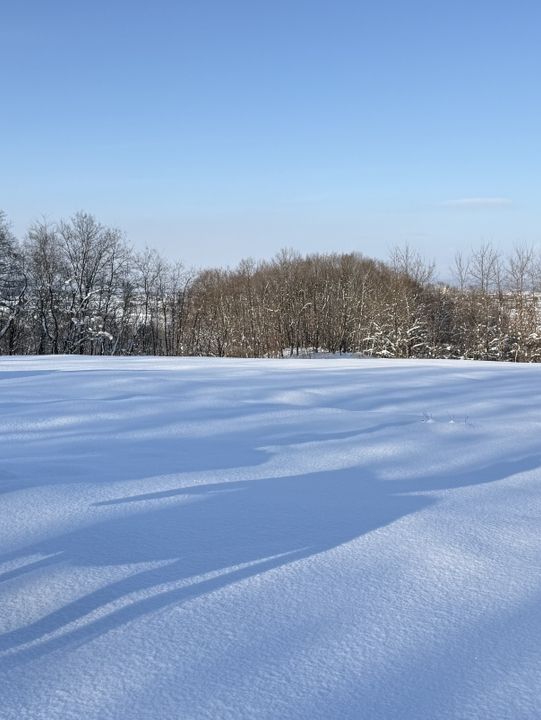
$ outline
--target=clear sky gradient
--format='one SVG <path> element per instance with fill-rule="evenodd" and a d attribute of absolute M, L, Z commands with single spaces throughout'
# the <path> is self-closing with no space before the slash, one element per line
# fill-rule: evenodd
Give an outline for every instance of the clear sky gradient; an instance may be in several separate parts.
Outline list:
<path fill-rule="evenodd" d="M 357 251 L 384 258 L 392 245 L 408 242 L 446 269 L 455 251 L 490 241 L 504 249 L 518 242 L 541 243 L 541 2 L 530 0 L 379 1 L 345 0 L 107 0 L 22 0 L 0 3 L 0 71 L 2 95 L 0 118 L 0 205 L 8 214 L 19 237 L 42 214 L 54 220 L 85 208 L 103 222 L 123 228 L 135 247 L 154 246 L 170 257 L 200 266 L 234 264 L 244 256 L 269 257 L 286 245 L 302 251 Z"/>

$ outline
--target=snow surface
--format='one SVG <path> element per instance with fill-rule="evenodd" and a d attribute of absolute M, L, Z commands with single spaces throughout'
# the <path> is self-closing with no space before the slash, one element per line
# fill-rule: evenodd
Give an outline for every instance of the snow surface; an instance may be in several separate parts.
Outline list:
<path fill-rule="evenodd" d="M 541 716 L 541 366 L 432 361 L 64 358 L 0 358 L 0 717 L 4 720 L 76 720 L 294 719 L 537 719 Z"/>

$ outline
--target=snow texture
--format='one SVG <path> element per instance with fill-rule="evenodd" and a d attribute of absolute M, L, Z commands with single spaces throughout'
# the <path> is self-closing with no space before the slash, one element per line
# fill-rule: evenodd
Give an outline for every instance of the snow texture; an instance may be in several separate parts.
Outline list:
<path fill-rule="evenodd" d="M 0 717 L 4 720 L 179 720 L 198 719 L 537 720 L 541 713 L 541 366 L 451 361 L 60 358 L 0 358 Z"/>

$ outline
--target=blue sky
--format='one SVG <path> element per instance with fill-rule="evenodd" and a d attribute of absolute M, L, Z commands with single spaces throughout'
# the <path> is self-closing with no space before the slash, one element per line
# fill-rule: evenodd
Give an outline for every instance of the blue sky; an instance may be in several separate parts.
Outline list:
<path fill-rule="evenodd" d="M 155 246 L 168 256 L 196 265 L 235 264 L 242 256 L 269 257 L 286 245 L 304 251 L 357 251 L 384 258 L 391 246 L 407 242 L 438 262 L 444 272 L 455 251 L 490 241 L 504 249 L 518 242 L 540 244 L 541 102 L 541 2 L 472 0 L 468 2 L 275 0 L 106 1 L 2 2 L 0 32 L 0 76 L 3 100 L 0 116 L 0 202 L 21 237 L 31 221 L 43 215 L 56 219 L 85 208 L 105 223 L 121 227 L 136 247 Z"/>

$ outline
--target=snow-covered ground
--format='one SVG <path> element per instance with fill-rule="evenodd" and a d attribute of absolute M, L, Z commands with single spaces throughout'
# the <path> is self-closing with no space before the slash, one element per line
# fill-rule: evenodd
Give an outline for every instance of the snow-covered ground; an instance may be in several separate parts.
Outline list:
<path fill-rule="evenodd" d="M 186 720 L 190 719 L 429 720 L 539 720 L 541 710 L 541 367 L 442 361 L 143 359 L 85 358 L 0 358 L 0 717 L 4 720 Z"/>

